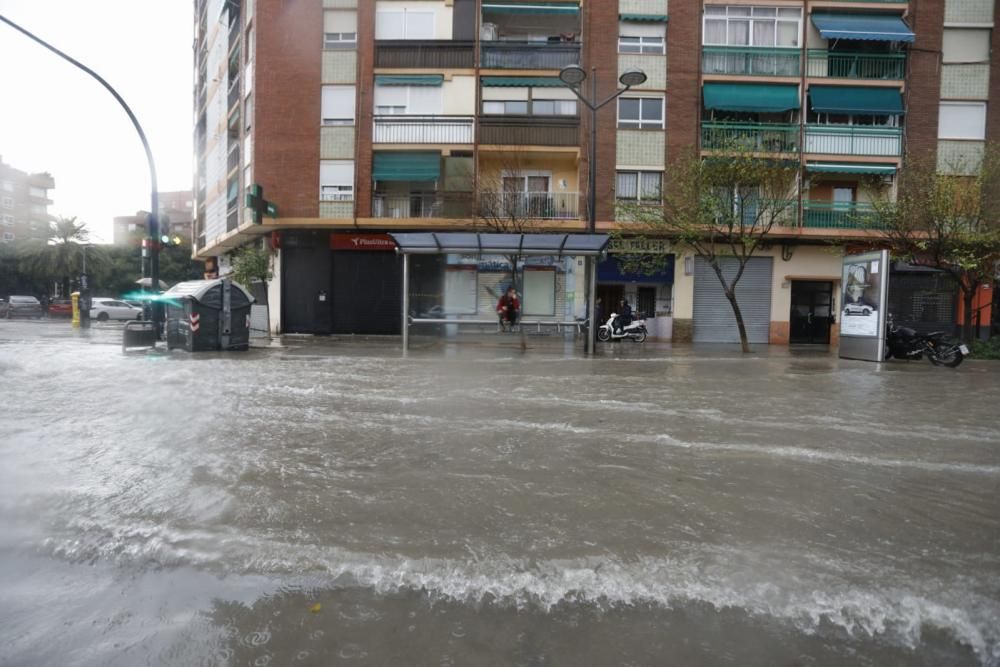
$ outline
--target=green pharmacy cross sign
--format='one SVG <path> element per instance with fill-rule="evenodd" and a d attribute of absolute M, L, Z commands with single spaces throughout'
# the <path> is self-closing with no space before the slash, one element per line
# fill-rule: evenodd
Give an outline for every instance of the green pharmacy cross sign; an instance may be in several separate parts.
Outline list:
<path fill-rule="evenodd" d="M 263 188 L 258 184 L 254 184 L 250 186 L 245 197 L 245 205 L 252 210 L 253 217 L 252 218 L 254 224 L 262 224 L 262 218 L 265 213 L 270 217 L 276 219 L 278 216 L 278 209 L 275 203 L 268 201 L 263 198 Z"/>

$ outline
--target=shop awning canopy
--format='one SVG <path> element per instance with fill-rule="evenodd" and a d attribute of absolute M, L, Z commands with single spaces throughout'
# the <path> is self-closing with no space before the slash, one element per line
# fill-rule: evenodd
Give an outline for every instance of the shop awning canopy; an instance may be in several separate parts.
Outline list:
<path fill-rule="evenodd" d="M 375 151 L 374 156 L 372 178 L 376 181 L 437 181 L 440 176 L 441 156 L 440 152 L 391 152 Z"/>
<path fill-rule="evenodd" d="M 798 86 L 794 85 L 750 84 L 706 83 L 704 87 L 704 104 L 707 109 L 731 111 L 760 112 L 781 112 L 800 109 Z"/>
<path fill-rule="evenodd" d="M 848 163 L 807 163 L 807 172 L 820 173 L 855 174 L 890 175 L 895 174 L 897 170 L 896 165 L 880 164 Z"/>
<path fill-rule="evenodd" d="M 579 13 L 579 2 L 553 2 L 538 1 L 534 2 L 507 3 L 501 2 L 485 2 L 482 6 L 484 12 L 507 14 L 532 15 L 571 15 Z"/>
<path fill-rule="evenodd" d="M 420 232 L 416 233 L 389 233 L 397 245 L 397 254 L 471 254 L 490 255 L 513 254 L 524 256 L 599 256 L 605 253 L 611 237 L 606 234 L 507 234 L 454 232 L 450 233 Z"/>
<path fill-rule="evenodd" d="M 444 76 L 439 74 L 423 74 L 419 75 L 375 75 L 375 84 L 379 86 L 431 86 L 436 87 L 443 86 Z"/>
<path fill-rule="evenodd" d="M 563 87 L 566 85 L 557 77 L 533 77 L 511 76 L 487 76 L 482 78 L 482 85 L 485 87 Z"/>
<path fill-rule="evenodd" d="M 621 13 L 618 18 L 623 21 L 646 22 L 666 22 L 668 19 L 667 15 L 656 14 Z"/>
<path fill-rule="evenodd" d="M 899 89 L 878 87 L 821 86 L 813 85 L 809 90 L 812 111 L 823 113 L 866 115 L 895 115 L 904 113 L 902 97 Z"/>
<path fill-rule="evenodd" d="M 824 39 L 842 39 L 851 40 L 915 42 L 915 35 L 899 14 L 854 14 L 812 13 L 812 21 Z"/>

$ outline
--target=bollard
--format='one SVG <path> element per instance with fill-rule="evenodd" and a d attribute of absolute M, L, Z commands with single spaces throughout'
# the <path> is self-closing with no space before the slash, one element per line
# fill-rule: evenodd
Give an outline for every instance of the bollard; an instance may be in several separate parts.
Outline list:
<path fill-rule="evenodd" d="M 80 328 L 80 293 L 78 292 L 71 293 L 72 313 L 72 328 Z"/>

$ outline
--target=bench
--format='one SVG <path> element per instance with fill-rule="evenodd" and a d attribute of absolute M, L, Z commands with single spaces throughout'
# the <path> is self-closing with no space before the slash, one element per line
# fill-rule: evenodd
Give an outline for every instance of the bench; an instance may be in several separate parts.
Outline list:
<path fill-rule="evenodd" d="M 558 334 L 565 330 L 573 329 L 578 335 L 583 333 L 587 324 L 585 320 L 562 321 L 558 320 L 538 320 L 520 319 L 514 328 L 535 326 L 538 334 L 542 334 L 542 327 L 554 328 Z M 498 318 L 484 319 L 429 318 L 419 318 L 410 316 L 408 319 L 411 326 L 417 324 L 475 325 L 482 327 L 491 325 L 499 333 L 502 329 Z"/>

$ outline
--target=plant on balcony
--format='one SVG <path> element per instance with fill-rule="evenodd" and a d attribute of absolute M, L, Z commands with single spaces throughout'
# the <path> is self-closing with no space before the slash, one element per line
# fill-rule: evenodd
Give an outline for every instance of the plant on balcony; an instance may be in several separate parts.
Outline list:
<path fill-rule="evenodd" d="M 761 158 L 740 146 L 730 146 L 725 158 L 702 159 L 694 155 L 682 156 L 667 168 L 668 181 L 663 206 L 654 206 L 619 203 L 620 219 L 632 220 L 618 232 L 631 238 L 640 237 L 668 238 L 707 263 L 717 277 L 734 315 L 743 352 L 751 352 L 745 325 L 736 290 L 749 261 L 769 241 L 768 237 L 774 227 L 794 219 L 796 204 L 792 197 L 798 172 L 797 163 Z M 663 269 L 663 256 L 637 256 L 626 259 L 626 270 L 651 273 Z"/>
<path fill-rule="evenodd" d="M 941 171 L 933 156 L 910 157 L 899 181 L 898 192 L 894 202 L 887 197 L 875 198 L 872 224 L 895 256 L 913 264 L 938 269 L 950 277 L 962 294 L 965 316 L 962 326 L 963 338 L 970 343 L 975 336 L 973 312 L 977 289 L 993 281 L 1000 256 L 1000 144 L 988 144 L 980 164 L 946 164 Z"/>

